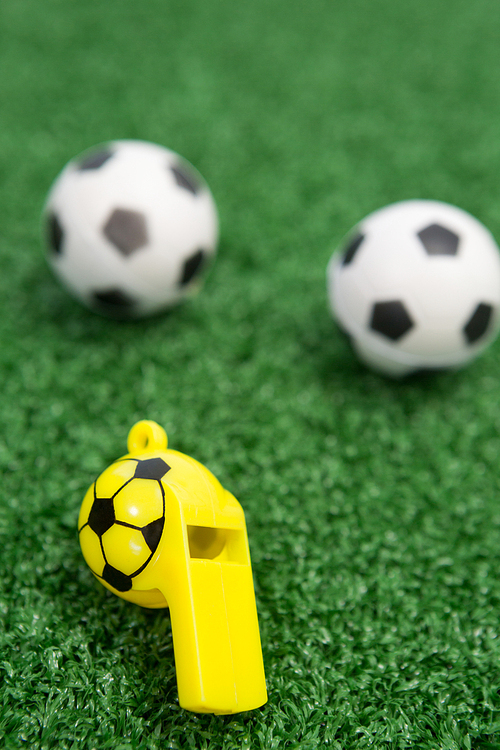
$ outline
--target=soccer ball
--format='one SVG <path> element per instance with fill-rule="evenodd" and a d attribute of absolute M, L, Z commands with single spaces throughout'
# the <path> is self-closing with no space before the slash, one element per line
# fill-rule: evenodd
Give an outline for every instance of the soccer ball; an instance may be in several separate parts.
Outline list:
<path fill-rule="evenodd" d="M 421 370 L 460 367 L 475 358 L 494 340 L 500 328 L 500 254 L 492 235 L 479 221 L 459 208 L 436 201 L 413 200 L 393 204 L 372 213 L 356 226 L 341 249 L 333 254 L 327 269 L 328 296 L 333 314 L 339 325 L 350 337 L 356 353 L 365 364 L 386 375 L 397 377 Z"/>
<path fill-rule="evenodd" d="M 157 551 L 163 531 L 165 519 L 165 491 L 162 480 L 171 468 L 160 456 L 137 458 L 128 456 L 111 465 L 93 484 L 86 493 L 81 507 L 78 525 L 80 542 L 85 559 L 95 576 L 108 588 L 119 595 L 138 600 L 125 594 L 132 591 L 134 581 L 146 568 Z"/>
<path fill-rule="evenodd" d="M 202 276 L 216 252 L 218 236 L 218 221 L 216 207 L 208 186 L 191 165 L 174 152 L 152 143 L 124 140 L 103 144 L 69 162 L 54 182 L 44 207 L 44 223 L 48 261 L 63 284 L 82 302 L 96 312 L 113 317 L 126 318 L 148 316 L 176 304 L 199 289 Z"/>

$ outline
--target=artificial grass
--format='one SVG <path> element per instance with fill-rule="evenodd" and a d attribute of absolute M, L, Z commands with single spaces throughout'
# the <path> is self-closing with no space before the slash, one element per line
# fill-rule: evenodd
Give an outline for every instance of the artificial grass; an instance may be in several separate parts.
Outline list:
<path fill-rule="evenodd" d="M 500 29 L 500 8 L 491 0 L 426 2 L 256 0 L 251 4 L 184 2 L 85 2 L 6 0 L 0 5 L 0 298 L 1 437 L 0 571 L 0 744 L 6 748 L 189 748 L 233 750 L 399 748 L 492 750 L 500 747 L 499 543 L 498 470 L 500 416 L 499 343 L 466 371 L 393 383 L 359 367 L 325 309 L 324 270 L 331 251 L 354 223 L 371 210 L 395 200 L 418 197 L 446 200 L 474 213 L 500 238 L 497 41 Z M 113 597 L 94 581 L 81 556 L 76 533 L 77 512 L 87 485 L 124 450 L 128 428 L 139 418 L 155 419 L 167 428 L 171 446 L 203 461 L 246 508 L 269 696 L 264 709 L 232 717 L 200 716 L 178 708 L 168 612 L 144 610 Z M 200 297 L 169 314 L 148 321 L 120 324 L 98 318 L 74 303 L 50 275 L 39 248 L 38 217 L 49 184 L 67 159 L 96 142 L 123 137 L 150 139 L 179 151 L 199 168 L 214 192 L 221 213 L 222 239 L 219 258 Z"/>

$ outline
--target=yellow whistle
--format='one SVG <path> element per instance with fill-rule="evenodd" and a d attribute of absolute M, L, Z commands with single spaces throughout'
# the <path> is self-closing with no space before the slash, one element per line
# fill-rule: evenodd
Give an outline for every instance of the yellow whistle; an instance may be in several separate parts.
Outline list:
<path fill-rule="evenodd" d="M 85 560 L 101 583 L 117 595 L 145 607 L 170 609 L 180 706 L 190 711 L 220 714 L 230 714 L 257 708 L 267 701 L 264 670 L 244 513 L 239 503 L 204 466 L 189 456 L 167 448 L 167 434 L 157 423 L 143 420 L 131 429 L 127 441 L 128 454 L 114 462 L 89 488 L 82 503 L 78 524 L 80 543 Z"/>

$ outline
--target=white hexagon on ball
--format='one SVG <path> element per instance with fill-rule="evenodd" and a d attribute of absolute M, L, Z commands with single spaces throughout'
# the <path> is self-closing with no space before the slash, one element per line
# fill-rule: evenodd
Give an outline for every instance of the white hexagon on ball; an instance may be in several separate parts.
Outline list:
<path fill-rule="evenodd" d="M 196 170 L 176 153 L 158 145 L 141 141 L 123 140 L 102 144 L 70 161 L 56 179 L 49 193 L 44 210 L 44 220 L 49 262 L 58 278 L 85 305 L 102 314 L 120 318 L 143 317 L 173 306 L 194 293 L 200 286 L 205 272 L 216 253 L 218 238 L 218 217 L 215 203 L 207 184 Z"/>
<path fill-rule="evenodd" d="M 496 338 L 500 327 L 500 252 L 490 232 L 475 218 L 461 209 L 438 201 L 412 200 L 389 205 L 369 215 L 353 229 L 343 246 L 333 254 L 327 269 L 327 285 L 331 310 L 339 325 L 349 336 L 360 359 L 375 370 L 390 376 L 403 376 L 419 370 L 461 367 L 476 357 Z"/>

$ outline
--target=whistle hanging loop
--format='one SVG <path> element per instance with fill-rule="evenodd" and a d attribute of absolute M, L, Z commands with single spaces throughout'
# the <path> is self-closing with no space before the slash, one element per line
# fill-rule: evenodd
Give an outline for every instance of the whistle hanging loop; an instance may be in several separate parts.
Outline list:
<path fill-rule="evenodd" d="M 132 427 L 129 433 L 127 441 L 127 449 L 130 454 L 137 454 L 160 450 L 166 450 L 168 443 L 167 435 L 164 429 L 158 424 L 151 420 L 141 420 Z"/>

